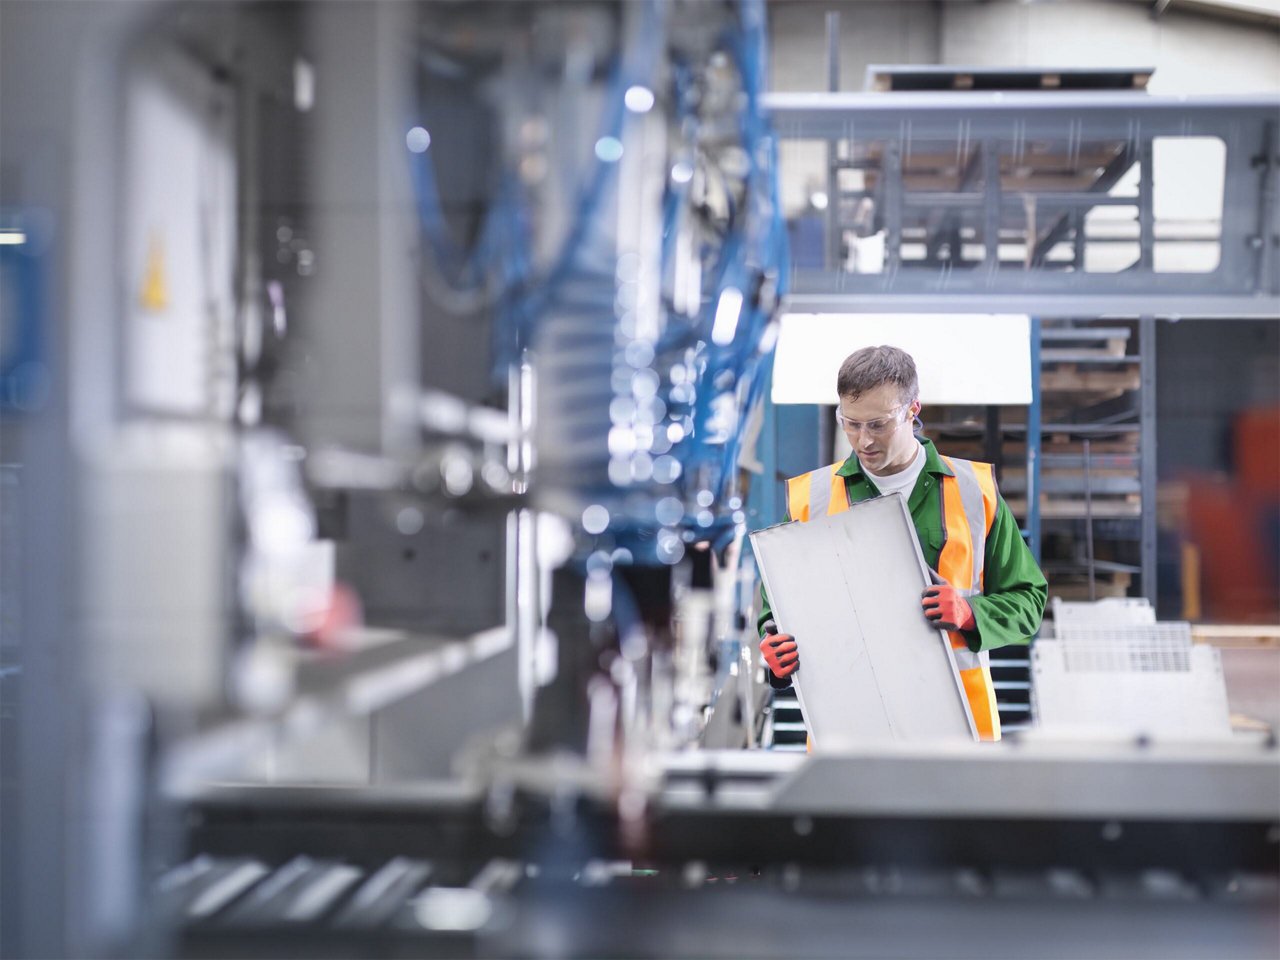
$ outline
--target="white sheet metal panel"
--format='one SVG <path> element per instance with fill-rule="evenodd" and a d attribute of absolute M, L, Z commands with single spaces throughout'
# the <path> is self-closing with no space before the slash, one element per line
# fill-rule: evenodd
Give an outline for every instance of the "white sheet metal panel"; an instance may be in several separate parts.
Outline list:
<path fill-rule="evenodd" d="M 976 740 L 947 636 L 931 627 L 921 614 L 920 594 L 930 581 L 903 496 L 896 494 L 858 503 L 839 515 L 773 526 L 750 535 L 779 629 L 796 637 L 801 665 L 793 676 L 801 709 L 817 750 L 845 749 L 875 741 Z"/>
<path fill-rule="evenodd" d="M 869 315 L 792 313 L 782 316 L 774 367 L 772 397 L 775 403 L 836 404 L 836 378 L 843 359 L 856 350 L 871 345 L 894 345 L 913 355 L 918 371 L 923 404 L 1029 404 L 1032 398 L 1029 318 L 1025 315 L 935 315 L 921 314 Z"/>

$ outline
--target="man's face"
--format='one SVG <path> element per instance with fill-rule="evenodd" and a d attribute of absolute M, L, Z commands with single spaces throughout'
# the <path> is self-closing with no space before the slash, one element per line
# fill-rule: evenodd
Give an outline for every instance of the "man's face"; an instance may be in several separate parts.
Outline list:
<path fill-rule="evenodd" d="M 847 396 L 840 397 L 839 413 L 845 434 L 864 468 L 879 475 L 890 475 L 904 469 L 915 458 L 917 445 L 911 424 L 920 407 L 918 399 L 905 404 L 896 385 L 886 383 L 864 393 L 855 400 Z"/>

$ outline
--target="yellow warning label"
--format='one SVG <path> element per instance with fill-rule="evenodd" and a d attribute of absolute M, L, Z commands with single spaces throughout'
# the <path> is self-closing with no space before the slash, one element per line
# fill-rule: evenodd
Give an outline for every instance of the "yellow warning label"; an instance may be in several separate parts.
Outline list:
<path fill-rule="evenodd" d="M 154 312 L 159 312 L 167 309 L 169 302 L 163 246 L 157 236 L 153 236 L 150 243 L 139 301 L 143 309 Z"/>

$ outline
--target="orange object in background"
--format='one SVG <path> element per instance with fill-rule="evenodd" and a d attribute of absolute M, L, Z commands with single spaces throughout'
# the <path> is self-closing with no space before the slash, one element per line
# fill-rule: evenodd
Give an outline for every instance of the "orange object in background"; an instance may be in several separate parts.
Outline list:
<path fill-rule="evenodd" d="M 1244 411 L 1236 417 L 1233 433 L 1233 457 L 1238 485 L 1249 495 L 1269 499 L 1272 504 L 1280 504 L 1280 407 L 1262 407 Z"/>
<path fill-rule="evenodd" d="M 1186 480 L 1186 537 L 1198 549 L 1202 616 L 1209 621 L 1243 623 L 1280 623 L 1280 409 L 1268 407 L 1246 410 L 1236 417 L 1233 434 L 1235 477 L 1191 477 Z"/>
<path fill-rule="evenodd" d="M 1268 554 L 1260 527 L 1265 523 L 1264 511 L 1253 507 L 1235 482 L 1205 478 L 1188 479 L 1187 519 L 1188 539 L 1198 547 L 1200 562 L 1202 616 L 1209 621 L 1243 623 L 1280 622 L 1280 588 L 1277 584 L 1276 560 Z"/>

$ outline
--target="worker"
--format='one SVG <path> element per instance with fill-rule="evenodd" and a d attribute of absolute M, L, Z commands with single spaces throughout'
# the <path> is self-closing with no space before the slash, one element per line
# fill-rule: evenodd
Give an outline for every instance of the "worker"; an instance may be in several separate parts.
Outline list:
<path fill-rule="evenodd" d="M 1009 508 L 997 491 L 992 465 L 941 456 L 931 441 L 918 434 L 920 404 L 917 372 L 913 357 L 892 345 L 859 349 L 843 362 L 837 378 L 838 409 L 835 416 L 854 452 L 844 461 L 787 480 L 787 520 L 808 521 L 811 517 L 837 514 L 858 501 L 898 492 L 905 497 L 923 556 L 940 582 L 923 590 L 920 612 L 931 624 L 948 633 L 974 726 L 981 740 L 999 740 L 1000 727 L 987 651 L 1011 644 L 1027 644 L 1041 624 L 1048 586 Z M 786 688 L 800 665 L 796 637 L 777 631 L 764 589 L 759 622 L 760 646 L 774 689 Z"/>

